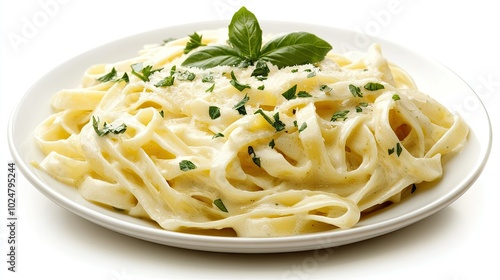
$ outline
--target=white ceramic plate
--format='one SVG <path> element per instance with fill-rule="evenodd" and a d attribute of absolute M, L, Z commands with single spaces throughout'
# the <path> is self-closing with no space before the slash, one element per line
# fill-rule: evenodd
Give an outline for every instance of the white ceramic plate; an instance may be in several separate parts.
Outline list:
<path fill-rule="evenodd" d="M 20 170 L 37 189 L 60 206 L 82 217 L 102 226 L 127 235 L 165 245 L 198 250 L 223 252 L 258 253 L 285 252 L 308 250 L 343 245 L 379 236 L 409 225 L 429 216 L 447 206 L 463 194 L 474 182 L 480 174 L 485 164 L 490 151 L 491 141 L 491 130 L 489 118 L 479 98 L 464 81 L 442 65 L 392 43 L 348 31 L 325 27 L 292 23 L 260 22 L 264 33 L 274 33 L 299 30 L 313 33 L 330 42 L 337 51 L 366 50 L 369 44 L 377 42 L 381 44 L 384 55 L 390 60 L 407 70 L 414 78 L 421 91 L 431 95 L 450 109 L 462 113 L 471 130 L 467 145 L 461 153 L 446 161 L 444 168 L 444 177 L 429 190 L 417 192 L 409 199 L 361 221 L 353 228 L 298 236 L 269 238 L 246 238 L 206 236 L 172 232 L 161 229 L 152 223 L 107 210 L 84 200 L 75 189 L 61 184 L 29 165 L 32 160 L 41 161 L 43 156 L 34 143 L 33 132 L 36 126 L 52 112 L 49 103 L 52 95 L 60 89 L 77 86 L 85 69 L 94 64 L 106 62 L 113 62 L 135 56 L 144 44 L 158 43 L 167 38 L 180 38 L 199 30 L 226 27 L 228 22 L 213 22 L 169 27 L 140 34 L 119 40 L 89 51 L 68 61 L 51 71 L 32 86 L 13 113 L 9 125 L 9 140 L 11 151 Z"/>

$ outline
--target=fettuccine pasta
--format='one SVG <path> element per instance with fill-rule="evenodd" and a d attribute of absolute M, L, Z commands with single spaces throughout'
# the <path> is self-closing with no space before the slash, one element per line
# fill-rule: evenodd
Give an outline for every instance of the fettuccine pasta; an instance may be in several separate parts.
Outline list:
<path fill-rule="evenodd" d="M 419 91 L 410 76 L 384 58 L 379 45 L 372 45 L 366 53 L 342 54 L 332 51 L 319 63 L 279 68 L 268 63 L 270 72 L 265 79 L 250 75 L 256 65 L 246 67 L 220 66 L 208 69 L 181 66 L 187 55 L 183 51 L 189 38 L 185 37 L 159 45 L 145 46 L 136 57 L 122 61 L 92 66 L 84 73 L 81 86 L 56 92 L 51 101 L 54 112 L 38 126 L 35 135 L 38 145 L 46 156 L 37 166 L 61 182 L 76 187 L 85 199 L 125 214 L 152 220 L 166 230 L 207 234 L 228 234 L 240 237 L 286 236 L 355 226 L 363 213 L 384 204 L 399 202 L 407 191 L 420 183 L 438 180 L 443 175 L 442 156 L 460 149 L 469 131 L 463 120 L 430 97 Z M 205 45 L 227 44 L 226 30 L 200 31 Z"/>

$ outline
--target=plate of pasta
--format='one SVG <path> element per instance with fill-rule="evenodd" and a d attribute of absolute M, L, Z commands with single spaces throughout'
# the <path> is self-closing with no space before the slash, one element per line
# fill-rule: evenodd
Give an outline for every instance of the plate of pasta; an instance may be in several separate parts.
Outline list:
<path fill-rule="evenodd" d="M 9 142 L 12 153 L 20 169 L 33 186 L 58 205 L 97 224 L 123 234 L 160 244 L 190 249 L 221 252 L 260 253 L 300 251 L 343 245 L 382 235 L 417 222 L 448 206 L 465 192 L 479 176 L 487 160 L 491 144 L 490 121 L 481 101 L 465 82 L 444 66 L 396 44 L 376 38 L 369 38 L 370 44 L 359 46 L 359 34 L 351 31 L 299 23 L 259 22 L 251 12 L 242 7 L 233 17 L 230 23 L 219 21 L 168 27 L 131 36 L 86 52 L 55 68 L 33 85 L 13 113 L 9 125 Z"/>

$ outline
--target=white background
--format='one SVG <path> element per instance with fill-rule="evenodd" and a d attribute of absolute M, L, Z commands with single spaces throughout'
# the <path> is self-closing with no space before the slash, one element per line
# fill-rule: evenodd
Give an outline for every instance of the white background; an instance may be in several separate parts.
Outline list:
<path fill-rule="evenodd" d="M 9 115 L 27 89 L 52 68 L 83 52 L 119 38 L 162 27 L 200 21 L 229 19 L 243 4 L 261 20 L 278 20 L 310 23 L 349 29 L 390 40 L 443 63 L 463 78 L 480 96 L 491 117 L 494 137 L 499 128 L 500 44 L 499 36 L 500 17 L 493 1 L 406 1 L 402 0 L 354 1 L 319 1 L 313 0 L 293 1 L 197 0 L 181 1 L 125 0 L 115 1 L 93 0 L 89 1 L 63 0 L 24 0 L 20 1 L 0 1 L 1 39 L 0 107 L 2 136 L 0 142 L 0 181 L 3 186 L 0 191 L 0 263 L 1 279 L 109 279 L 122 280 L 145 279 L 431 279 L 453 280 L 464 279 L 500 279 L 498 267 L 498 252 L 500 248 L 500 232 L 498 225 L 498 199 L 500 192 L 498 181 L 499 151 L 494 139 L 491 155 L 483 173 L 469 191 L 447 208 L 426 219 L 399 231 L 369 240 L 320 252 L 316 251 L 280 254 L 256 255 L 211 253 L 172 248 L 142 241 L 107 230 L 82 219 L 52 203 L 21 177 L 18 182 L 18 230 L 16 236 L 18 244 L 16 273 L 7 271 L 7 226 L 6 185 L 7 163 L 12 159 L 8 147 L 6 134 Z"/>

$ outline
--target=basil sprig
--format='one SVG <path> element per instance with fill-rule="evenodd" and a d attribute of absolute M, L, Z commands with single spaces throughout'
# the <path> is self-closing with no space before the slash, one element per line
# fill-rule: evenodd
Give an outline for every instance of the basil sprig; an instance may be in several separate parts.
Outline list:
<path fill-rule="evenodd" d="M 204 47 L 198 51 L 192 53 L 182 64 L 183 66 L 200 68 L 205 69 L 221 65 L 246 67 L 260 61 L 267 61 L 281 68 L 288 66 L 300 65 L 322 61 L 326 55 L 332 48 L 330 44 L 313 34 L 305 32 L 293 32 L 275 38 L 262 46 L 262 31 L 258 21 L 254 14 L 243 7 L 233 15 L 233 16 L 228 28 L 228 33 L 229 45 L 216 45 Z"/>

